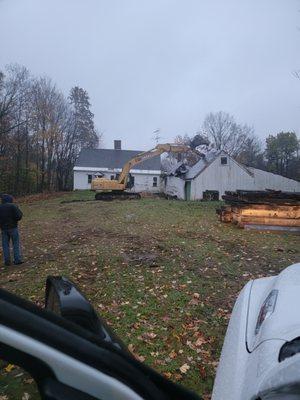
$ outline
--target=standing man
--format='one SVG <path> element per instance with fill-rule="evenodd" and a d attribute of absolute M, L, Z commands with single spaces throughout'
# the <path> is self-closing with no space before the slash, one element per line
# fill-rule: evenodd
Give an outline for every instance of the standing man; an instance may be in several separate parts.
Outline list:
<path fill-rule="evenodd" d="M 2 244 L 4 259 L 5 266 L 11 266 L 10 245 L 11 240 L 13 245 L 14 263 L 16 265 L 23 264 L 21 256 L 19 236 L 18 227 L 18 221 L 21 220 L 23 214 L 17 206 L 13 204 L 13 200 L 12 196 L 5 194 L 1 194 L 0 217 L 0 225 L 2 236 Z"/>

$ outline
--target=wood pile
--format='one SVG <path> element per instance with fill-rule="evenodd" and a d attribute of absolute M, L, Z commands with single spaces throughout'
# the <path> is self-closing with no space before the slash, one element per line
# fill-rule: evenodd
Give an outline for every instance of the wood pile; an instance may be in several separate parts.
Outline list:
<path fill-rule="evenodd" d="M 226 204 L 217 210 L 221 222 L 231 222 L 242 228 L 250 229 L 273 230 L 283 230 L 300 232 L 300 193 L 268 190 L 262 191 L 252 191 L 238 190 L 235 192 L 226 192 L 222 197 Z"/>

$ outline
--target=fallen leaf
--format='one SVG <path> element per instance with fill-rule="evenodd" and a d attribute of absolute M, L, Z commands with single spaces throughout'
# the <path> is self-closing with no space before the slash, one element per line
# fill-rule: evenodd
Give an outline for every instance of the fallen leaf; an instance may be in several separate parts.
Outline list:
<path fill-rule="evenodd" d="M 153 332 L 147 332 L 143 334 L 142 333 L 142 337 L 146 339 L 153 339 L 157 337 L 157 336 L 158 335 Z"/>
<path fill-rule="evenodd" d="M 133 344 L 129 344 L 128 346 L 128 350 L 132 353 L 134 353 L 134 345 Z"/>
<path fill-rule="evenodd" d="M 175 380 L 181 380 L 182 379 L 182 375 L 177 373 L 175 373 L 173 377 L 174 377 Z"/>
<path fill-rule="evenodd" d="M 175 359 L 177 357 L 177 353 L 173 350 L 169 353 L 169 357 L 172 359 Z"/>
<path fill-rule="evenodd" d="M 203 344 L 207 343 L 207 341 L 204 336 L 200 333 L 198 333 L 198 337 L 195 343 L 196 348 L 197 347 L 201 347 Z"/>
<path fill-rule="evenodd" d="M 179 369 L 181 373 L 186 374 L 187 372 L 190 368 L 190 367 L 189 365 L 185 363 L 185 364 L 182 365 Z"/>
<path fill-rule="evenodd" d="M 24 382 L 27 384 L 31 384 L 35 381 L 31 378 L 27 378 L 29 379 L 25 379 Z"/>
<path fill-rule="evenodd" d="M 193 298 L 189 303 L 191 305 L 198 305 L 199 304 L 199 300 L 197 298 Z"/>
<path fill-rule="evenodd" d="M 135 356 L 140 362 L 144 362 L 145 361 L 145 357 L 137 354 L 135 354 Z"/>
<path fill-rule="evenodd" d="M 133 344 L 129 344 L 127 348 L 128 348 L 128 349 L 132 354 L 135 358 L 141 362 L 144 362 L 145 361 L 145 357 L 140 355 L 135 352 L 135 348 Z"/>
<path fill-rule="evenodd" d="M 9 373 L 10 372 L 16 367 L 12 364 L 8 364 L 4 369 L 5 371 Z"/>
<path fill-rule="evenodd" d="M 199 372 L 202 378 L 205 379 L 207 376 L 205 368 L 203 366 L 199 366 Z"/>

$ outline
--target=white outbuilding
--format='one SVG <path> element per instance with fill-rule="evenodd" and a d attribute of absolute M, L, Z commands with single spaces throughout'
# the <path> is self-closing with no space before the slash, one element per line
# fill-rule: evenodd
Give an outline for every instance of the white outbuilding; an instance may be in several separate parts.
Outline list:
<path fill-rule="evenodd" d="M 296 192 L 300 192 L 300 182 L 275 174 L 258 169 L 244 166 L 236 161 L 226 153 L 222 151 L 211 151 L 194 165 L 186 171 L 180 172 L 180 168 L 176 168 L 164 178 L 164 191 L 167 196 L 184 200 L 221 199 L 221 196 L 225 194 L 225 191 L 246 190 L 262 190 L 269 189 Z"/>

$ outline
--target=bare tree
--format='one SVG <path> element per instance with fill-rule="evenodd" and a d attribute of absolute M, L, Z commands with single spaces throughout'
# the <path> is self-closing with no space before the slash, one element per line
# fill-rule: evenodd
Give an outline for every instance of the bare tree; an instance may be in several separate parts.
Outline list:
<path fill-rule="evenodd" d="M 24 101 L 28 93 L 28 82 L 30 78 L 28 70 L 24 67 L 16 65 L 7 66 L 7 78 L 3 72 L 0 73 L 0 136 L 8 133 L 27 121 L 22 120 L 14 121 L 15 114 L 20 110 L 20 106 L 24 105 Z"/>
<path fill-rule="evenodd" d="M 77 102 L 76 107 L 60 92 L 50 78 L 32 78 L 26 68 L 14 65 L 6 68 L 5 72 L 0 72 L 0 191 L 8 191 L 14 193 L 26 193 L 34 191 L 53 190 L 65 190 L 72 187 L 72 170 L 76 159 L 81 149 L 85 147 L 94 147 L 98 145 L 99 139 L 93 121 L 93 114 L 89 111 L 90 104 L 87 92 L 77 87 Z"/>
<path fill-rule="evenodd" d="M 235 157 L 239 155 L 241 151 L 243 151 L 247 141 L 249 137 L 253 136 L 253 128 L 252 128 L 245 124 L 244 125 L 240 125 L 235 122 L 234 117 L 229 114 L 222 111 L 215 113 L 209 113 L 206 117 L 203 123 L 203 131 L 207 136 L 213 146 L 218 150 L 223 150 L 232 156 Z"/>
<path fill-rule="evenodd" d="M 264 154 L 260 140 L 257 137 L 253 136 L 246 139 L 245 145 L 241 152 L 236 156 L 236 160 L 243 164 L 247 166 L 254 167 L 262 169 L 265 169 L 266 165 L 265 166 Z"/>
<path fill-rule="evenodd" d="M 5 171 L 0 182 L 3 186 L 3 180 L 12 191 L 20 184 L 22 172 L 22 158 L 27 154 L 24 145 L 28 136 L 27 125 L 29 117 L 28 108 L 28 102 L 31 78 L 27 68 L 16 65 L 6 67 L 6 73 L 0 73 L 0 170 Z"/>

